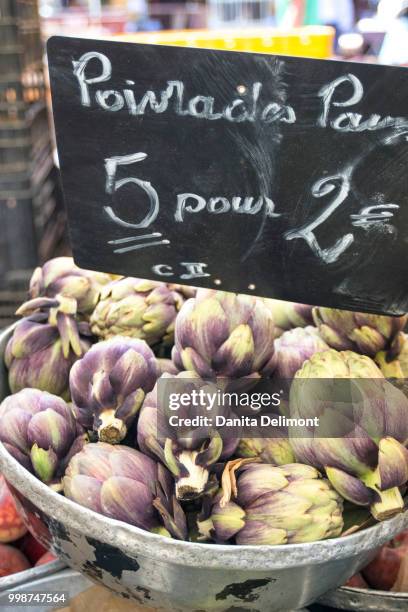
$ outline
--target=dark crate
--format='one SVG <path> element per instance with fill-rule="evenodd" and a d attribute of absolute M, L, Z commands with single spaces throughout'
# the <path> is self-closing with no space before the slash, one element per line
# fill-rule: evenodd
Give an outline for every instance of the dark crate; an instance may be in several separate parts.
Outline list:
<path fill-rule="evenodd" d="M 58 171 L 54 166 L 52 157 L 49 153 L 31 174 L 14 175 L 13 180 L 9 176 L 8 190 L 4 190 L 0 180 L 0 284 L 10 271 L 31 268 L 54 256 L 54 252 L 63 240 L 66 233 L 66 222 L 59 182 Z"/>
<path fill-rule="evenodd" d="M 0 19 L 13 17 L 28 20 L 38 20 L 38 5 L 37 0 L 0 0 Z"/>
<path fill-rule="evenodd" d="M 31 268 L 37 264 L 37 244 L 34 225 L 32 206 L 32 201 L 29 199 L 19 199 L 11 197 L 6 199 L 0 198 L 0 277 L 5 277 L 10 270 L 23 269 Z"/>
<path fill-rule="evenodd" d="M 45 181 L 52 170 L 53 166 L 53 160 L 51 146 L 48 142 L 41 151 L 40 149 L 34 159 L 30 161 L 19 171 L 7 173 L 0 170 L 0 198 L 17 197 L 19 198 L 30 197 L 35 189 Z"/>

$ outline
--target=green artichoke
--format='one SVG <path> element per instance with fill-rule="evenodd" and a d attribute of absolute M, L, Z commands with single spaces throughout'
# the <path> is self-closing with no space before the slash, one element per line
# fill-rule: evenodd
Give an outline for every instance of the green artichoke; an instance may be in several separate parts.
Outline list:
<path fill-rule="evenodd" d="M 87 444 L 83 450 L 72 457 L 66 470 L 63 484 L 65 496 L 81 505 L 111 518 L 119 520 L 158 534 L 179 539 L 187 539 L 186 519 L 183 511 L 174 496 L 174 483 L 169 472 L 160 464 L 136 450 L 123 446 L 114 446 L 100 442 Z"/>
<path fill-rule="evenodd" d="M 144 340 L 152 346 L 160 342 L 168 345 L 173 343 L 174 335 L 174 328 L 176 316 L 185 300 L 185 296 L 181 286 L 171 285 L 154 281 L 138 279 L 129 277 L 117 280 L 106 286 L 102 292 L 100 301 L 95 309 L 91 318 L 91 325 L 92 331 L 98 338 L 107 339 L 117 335 L 128 336 Z"/>
<path fill-rule="evenodd" d="M 295 464 L 277 467 L 265 464 L 251 464 L 243 466 L 236 482 L 229 483 L 223 474 L 223 490 L 216 496 L 213 504 L 206 516 L 202 516 L 199 522 L 199 529 L 202 536 L 220 543 L 231 542 L 241 545 L 278 545 L 316 541 L 339 536 L 343 528 L 343 501 L 327 480 L 323 479 L 317 470 L 310 466 Z M 231 501 L 231 491 L 235 493 L 235 499 Z"/>
<path fill-rule="evenodd" d="M 195 298 L 189 299 L 183 306 L 176 320 L 175 337 L 172 358 L 179 370 L 195 371 L 203 378 L 225 377 L 233 379 L 245 377 L 257 378 L 270 375 L 275 366 L 274 341 L 274 326 L 272 314 L 261 299 L 250 296 L 225 293 L 220 291 L 199 289 Z"/>
<path fill-rule="evenodd" d="M 153 389 L 159 373 L 155 357 L 149 346 L 142 340 L 118 336 L 118 337 L 95 344 L 84 357 L 76 362 L 70 371 L 70 390 L 77 418 L 83 427 L 97 432 L 100 440 L 114 444 L 123 441 L 128 429 L 134 421 L 147 393 Z"/>
<path fill-rule="evenodd" d="M 284 332 L 294 328 L 302 328 L 313 324 L 312 310 L 313 306 L 289 302 L 281 300 L 264 298 L 264 302 L 272 313 L 275 325 L 275 337 L 277 338 L 281 336 Z"/>
<path fill-rule="evenodd" d="M 81 269 L 76 265 L 71 257 L 58 257 L 48 261 L 41 267 L 36 268 L 31 279 L 29 293 L 31 298 L 45 297 L 54 298 L 59 295 L 76 300 L 76 307 L 75 312 L 80 315 L 90 316 L 98 301 L 102 287 L 112 281 L 113 276 L 108 274 Z"/>
<path fill-rule="evenodd" d="M 6 348 L 5 357 L 5 363 L 8 370 L 9 387 L 13 393 L 27 387 L 35 388 L 46 391 L 62 397 L 67 400 L 70 398 L 69 387 L 69 373 L 72 366 L 78 359 L 84 355 L 91 346 L 89 325 L 84 322 L 78 322 L 74 316 L 76 309 L 75 299 L 58 296 L 54 299 L 46 298 L 39 298 L 28 301 L 20 307 L 17 314 L 28 315 L 17 324 Z"/>
<path fill-rule="evenodd" d="M 369 507 L 374 517 L 381 520 L 403 510 L 404 505 L 399 488 L 408 482 L 408 452 L 404 447 L 408 441 L 408 400 L 401 391 L 386 380 L 371 358 L 348 351 L 338 353 L 332 349 L 312 356 L 297 373 L 292 385 L 290 395 L 290 413 L 293 418 L 319 417 L 319 427 L 289 427 L 290 438 L 297 460 L 325 472 L 335 489 L 346 499 L 356 504 Z"/>
<path fill-rule="evenodd" d="M 315 307 L 313 311 L 313 318 L 320 335 L 329 346 L 340 351 L 349 350 L 373 357 L 379 352 L 401 342 L 401 332 L 404 328 L 408 319 L 408 315 L 398 317 L 384 316 L 352 312 L 329 308 Z"/>
<path fill-rule="evenodd" d="M 73 454 L 81 449 L 87 440 L 82 429 L 77 423 L 71 410 L 64 400 L 49 393 L 33 389 L 24 389 L 19 392 L 4 399 L 0 406 L 0 439 L 7 449 L 23 466 L 32 471 L 45 483 L 57 485 L 57 481 L 62 475 L 67 462 Z"/>
<path fill-rule="evenodd" d="M 257 458 L 264 463 L 280 466 L 295 463 L 296 459 L 292 448 L 289 439 L 284 437 L 278 438 L 242 438 L 239 443 L 235 455 L 236 457 L 249 458 Z"/>

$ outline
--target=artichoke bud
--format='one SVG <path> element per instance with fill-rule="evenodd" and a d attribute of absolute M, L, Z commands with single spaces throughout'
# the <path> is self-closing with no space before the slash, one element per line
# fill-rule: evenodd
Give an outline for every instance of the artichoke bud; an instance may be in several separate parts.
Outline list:
<path fill-rule="evenodd" d="M 139 448 L 147 454 L 157 458 L 164 463 L 175 477 L 177 499 L 190 500 L 202 496 L 207 488 L 211 466 L 230 457 L 236 449 L 238 439 L 223 439 L 218 431 L 208 426 L 170 428 L 168 417 L 170 408 L 167 400 L 170 400 L 169 389 L 172 395 L 176 388 L 184 394 L 189 391 L 199 394 L 205 388 L 208 394 L 217 394 L 217 387 L 201 380 L 195 372 L 180 372 L 176 377 L 164 373 L 153 391 L 147 395 L 143 404 L 138 421 L 137 440 Z M 179 407 L 186 418 L 194 417 L 197 407 L 192 401 L 191 405 Z M 228 406 L 219 406 L 214 404 L 211 410 L 231 414 Z M 199 411 L 203 408 L 198 406 Z"/>
<path fill-rule="evenodd" d="M 146 393 L 152 390 L 158 375 L 158 368 L 153 352 L 143 340 L 121 337 L 97 343 L 82 359 L 76 362 L 70 373 L 70 389 L 75 409 L 83 426 L 88 428 L 91 420 L 100 440 L 115 444 L 119 443 L 124 439 L 140 408 Z"/>
<path fill-rule="evenodd" d="M 209 515 L 199 522 L 199 529 L 204 537 L 211 538 L 217 542 L 227 542 L 232 540 L 241 545 L 272 545 L 315 541 L 340 535 L 343 527 L 342 511 L 343 507 L 342 500 L 327 480 L 323 479 L 317 470 L 308 466 L 300 466 L 293 464 L 280 467 L 257 463 L 246 464 L 244 459 L 227 463 L 222 479 L 222 490 L 214 499 Z M 237 470 L 240 474 L 235 478 Z"/>
<path fill-rule="evenodd" d="M 316 307 L 313 310 L 313 318 L 321 336 L 329 346 L 339 351 L 350 350 L 373 357 L 379 352 L 394 346 L 395 351 L 402 341 L 397 337 L 404 328 L 408 319 L 407 315 L 399 317 L 383 316 L 345 311 L 337 309 Z"/>
<path fill-rule="evenodd" d="M 330 350 L 311 357 L 297 374 L 291 389 L 290 400 L 292 416 L 304 416 L 307 410 L 311 410 L 311 416 L 319 416 L 321 426 L 324 422 L 330 437 L 324 437 L 319 430 L 311 428 L 309 437 L 300 437 L 295 428 L 289 430 L 290 438 L 297 460 L 325 471 L 334 488 L 346 499 L 358 505 L 370 507 L 371 512 L 377 520 L 382 520 L 402 511 L 403 501 L 398 487 L 405 485 L 408 481 L 407 451 L 404 447 L 408 440 L 408 400 L 401 391 L 385 380 L 381 372 L 370 358 L 350 351 L 339 352 Z M 324 392 L 322 397 L 310 395 L 310 384 L 317 386 L 318 378 L 325 378 L 332 381 L 334 391 L 340 388 L 334 384 L 336 378 L 345 379 L 338 382 L 343 395 L 338 402 L 338 393 L 332 394 L 327 383 L 322 385 Z M 347 400 L 347 388 L 351 399 Z M 317 412 L 321 403 L 321 413 Z"/>
<path fill-rule="evenodd" d="M 104 288 L 100 300 L 91 317 L 91 324 L 93 333 L 100 338 L 106 339 L 119 335 L 145 340 L 151 346 L 161 343 L 165 345 L 172 344 L 174 336 L 174 325 L 177 314 L 185 300 L 184 296 L 177 286 L 154 281 L 127 277 L 112 282 Z"/>
<path fill-rule="evenodd" d="M 251 296 L 237 295 L 218 291 L 198 289 L 196 297 L 187 300 L 182 307 L 176 320 L 175 331 L 175 346 L 173 347 L 172 358 L 179 370 L 192 370 L 204 378 L 226 377 L 232 379 L 270 375 L 275 366 L 274 339 L 274 325 L 273 316 L 262 300 Z"/>
<path fill-rule="evenodd" d="M 174 482 L 169 472 L 160 464 L 136 450 L 123 446 L 111 445 L 101 442 L 88 444 L 70 459 L 63 481 L 64 495 L 80 504 L 111 518 L 122 521 L 161 535 L 183 539 L 187 536 L 186 516 L 174 496 Z"/>
<path fill-rule="evenodd" d="M 49 484 L 60 476 L 65 459 L 78 449 L 78 426 L 69 406 L 60 398 L 45 392 L 33 389 L 25 389 L 16 394 L 8 397 L 0 404 L 0 440 L 6 444 L 8 449 L 15 458 L 26 467 L 33 470 L 42 481 Z"/>
<path fill-rule="evenodd" d="M 104 285 L 112 281 L 113 277 L 108 274 L 81 269 L 76 265 L 71 257 L 57 257 L 46 262 L 43 267 L 36 268 L 30 282 L 30 297 L 34 299 L 49 298 L 51 299 L 58 295 L 71 300 L 71 306 L 64 306 L 70 310 L 70 314 L 78 314 L 82 316 L 88 316 L 92 312 L 96 305 Z"/>
<path fill-rule="evenodd" d="M 7 346 L 5 358 L 6 365 L 9 370 L 9 385 L 13 393 L 27 387 L 37 388 L 69 399 L 69 391 L 68 386 L 69 372 L 73 363 L 90 348 L 89 331 L 88 327 L 78 323 L 71 311 L 73 307 L 70 299 L 59 296 L 54 298 L 41 297 L 30 300 L 21 306 L 17 312 L 28 316 L 17 324 Z M 68 314 L 63 313 L 59 308 L 68 301 L 69 305 L 66 309 Z"/>

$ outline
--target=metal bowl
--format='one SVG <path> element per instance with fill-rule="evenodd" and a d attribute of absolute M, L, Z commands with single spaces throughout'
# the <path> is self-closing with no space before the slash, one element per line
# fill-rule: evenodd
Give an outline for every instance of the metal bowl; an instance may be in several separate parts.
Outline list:
<path fill-rule="evenodd" d="M 320 598 L 318 603 L 333 608 L 343 610 L 354 610 L 372 612 L 406 612 L 408 609 L 408 593 L 397 593 L 350 587 L 342 587 L 334 591 L 331 591 Z"/>
<path fill-rule="evenodd" d="M 286 546 L 233 546 L 201 544 L 177 541 L 153 534 L 122 522 L 110 519 L 76 504 L 51 490 L 28 472 L 0 445 L 0 466 L 22 511 L 24 519 L 31 532 L 71 567 L 142 605 L 173 612 L 228 612 L 248 610 L 255 612 L 281 612 L 305 607 L 326 592 L 343 584 L 373 558 L 378 548 L 408 526 L 408 512 L 348 537 L 303 544 L 294 544 Z M 5 370 L 0 368 L 0 400 L 8 393 Z M 9 328 L 0 337 L 0 364 L 10 332 Z"/>

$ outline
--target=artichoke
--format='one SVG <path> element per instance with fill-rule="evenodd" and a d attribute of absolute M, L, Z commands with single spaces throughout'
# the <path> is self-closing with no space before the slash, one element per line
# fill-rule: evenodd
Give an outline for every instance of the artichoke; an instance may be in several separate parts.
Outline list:
<path fill-rule="evenodd" d="M 100 442 L 87 444 L 83 450 L 74 456 L 68 464 L 63 482 L 65 496 L 81 505 L 111 518 L 117 519 L 155 533 L 179 539 L 186 539 L 187 533 L 186 518 L 173 493 L 174 485 L 171 475 L 163 466 L 136 450 L 123 446 L 114 446 Z"/>
<path fill-rule="evenodd" d="M 163 373 L 152 392 L 147 395 L 139 416 L 137 432 L 137 442 L 141 451 L 161 461 L 172 473 L 176 481 L 176 495 L 178 499 L 193 499 L 199 497 L 206 491 L 211 467 L 217 462 L 230 458 L 237 446 L 240 437 L 235 436 L 224 439 L 215 426 L 216 415 L 222 415 L 228 418 L 232 415 L 231 407 L 217 404 L 213 405 L 210 412 L 206 412 L 207 406 L 202 403 L 192 403 L 193 392 L 197 397 L 200 392 L 216 396 L 218 388 L 213 384 L 209 384 L 201 380 L 195 372 L 182 372 L 175 376 Z M 190 404 L 180 405 L 177 412 L 173 412 L 167 400 L 176 394 L 180 397 L 182 393 L 190 397 Z M 181 424 L 171 428 L 168 421 L 172 414 L 177 414 L 177 419 L 198 419 L 198 425 L 194 427 Z M 211 423 L 207 425 L 202 421 L 204 415 L 210 415 Z"/>
<path fill-rule="evenodd" d="M 19 392 L 4 399 L 0 406 L 0 439 L 11 454 L 25 467 L 33 471 L 44 483 L 53 484 L 62 475 L 67 461 L 74 453 L 79 451 L 86 442 L 86 438 L 81 427 L 77 423 L 71 410 L 64 400 L 52 394 L 34 389 L 24 389 Z"/>
<path fill-rule="evenodd" d="M 289 439 L 284 437 L 277 437 L 275 438 L 241 438 L 235 453 L 235 457 L 248 458 L 257 458 L 263 463 L 279 466 L 295 463 L 296 459 L 292 448 Z"/>
<path fill-rule="evenodd" d="M 277 338 L 281 336 L 284 332 L 294 328 L 302 328 L 313 324 L 313 319 L 312 312 L 313 306 L 289 302 L 281 300 L 264 298 L 264 302 L 272 313 L 275 325 L 275 337 Z"/>
<path fill-rule="evenodd" d="M 175 332 L 175 346 L 173 347 L 172 358 L 179 370 L 196 371 L 202 378 L 226 377 L 234 379 L 244 377 L 258 378 L 262 376 L 267 376 L 273 371 L 275 362 L 274 347 L 274 326 L 272 314 L 261 299 L 250 296 L 225 293 L 220 291 L 199 289 L 195 298 L 186 301 L 177 317 Z"/>
<path fill-rule="evenodd" d="M 325 471 L 334 488 L 346 499 L 358 505 L 370 507 L 373 516 L 380 521 L 402 510 L 404 505 L 399 488 L 408 482 L 408 452 L 404 447 L 408 441 L 408 401 L 404 394 L 385 379 L 371 358 L 348 351 L 338 353 L 333 349 L 313 355 L 297 373 L 292 385 L 290 396 L 291 417 L 301 418 L 316 417 L 320 419 L 319 426 L 306 428 L 290 427 L 290 438 L 297 460 Z"/>
<path fill-rule="evenodd" d="M 74 299 L 58 296 L 54 299 L 40 298 L 28 301 L 18 309 L 17 314 L 28 315 L 17 324 L 6 348 L 5 355 L 5 363 L 8 370 L 8 379 L 10 388 L 13 393 L 27 387 L 36 388 L 69 399 L 69 373 L 73 363 L 81 357 L 91 347 L 89 326 L 84 322 L 78 323 L 74 316 L 76 308 Z"/>
<path fill-rule="evenodd" d="M 159 374 L 155 356 L 145 341 L 124 337 L 117 337 L 99 343 L 93 346 L 84 357 L 75 363 L 70 372 L 70 390 L 78 420 L 84 427 L 98 432 L 99 439 L 106 442 L 117 443 L 122 441 L 142 404 L 146 393 L 152 390 Z"/>
<path fill-rule="evenodd" d="M 31 279 L 29 293 L 31 298 L 46 297 L 55 298 L 58 294 L 75 300 L 76 306 L 75 312 L 81 315 L 90 315 L 97 304 L 102 287 L 112 281 L 112 276 L 108 274 L 81 269 L 76 265 L 71 257 L 58 257 L 48 261 L 41 267 L 36 268 Z"/>
<path fill-rule="evenodd" d="M 401 341 L 401 332 L 405 327 L 408 316 L 394 317 L 352 312 L 329 308 L 315 307 L 313 311 L 313 319 L 323 340 L 331 347 L 340 351 L 349 350 L 373 357 L 379 352 L 391 347 L 398 346 Z"/>
<path fill-rule="evenodd" d="M 117 335 L 128 336 L 144 340 L 151 346 L 163 341 L 164 344 L 172 344 L 174 337 L 174 327 L 176 317 L 185 299 L 180 287 L 159 282 L 128 277 L 117 280 L 106 286 L 102 292 L 100 301 L 91 318 L 91 327 L 94 334 L 99 338 L 106 339 Z"/>
<path fill-rule="evenodd" d="M 277 467 L 265 464 L 250 464 L 240 468 L 241 472 L 236 481 L 232 471 L 225 470 L 222 478 L 223 486 L 222 491 L 215 498 L 207 517 L 203 516 L 199 522 L 199 530 L 203 536 L 221 543 L 232 541 L 240 545 L 277 545 L 317 541 L 340 535 L 343 527 L 342 511 L 343 507 L 342 499 L 331 486 L 328 480 L 323 479 L 317 470 L 310 466 L 295 464 Z M 234 500 L 230 499 L 234 492 Z"/>
<path fill-rule="evenodd" d="M 275 342 L 275 347 L 277 358 L 275 376 L 284 379 L 292 379 L 298 370 L 302 367 L 303 363 L 315 353 L 324 351 L 330 348 L 320 336 L 316 328 L 309 326 L 304 328 L 297 328 L 284 332 Z"/>

